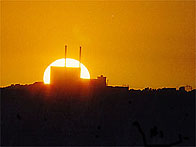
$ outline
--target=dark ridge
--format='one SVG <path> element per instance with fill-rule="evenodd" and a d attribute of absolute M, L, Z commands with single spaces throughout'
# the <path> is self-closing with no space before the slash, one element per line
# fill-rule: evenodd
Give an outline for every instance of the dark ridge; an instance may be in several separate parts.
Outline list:
<path fill-rule="evenodd" d="M 195 146 L 195 90 L 187 92 L 184 89 L 178 90 L 172 88 L 156 89 L 133 90 L 123 89 L 109 87 L 92 89 L 86 93 L 84 88 L 82 94 L 80 89 L 71 93 L 60 89 L 55 89 L 42 83 L 36 83 L 29 85 L 14 85 L 7 87 L 1 89 L 1 146 L 62 146 L 98 146 L 96 145 L 105 146 L 165 146 Z"/>

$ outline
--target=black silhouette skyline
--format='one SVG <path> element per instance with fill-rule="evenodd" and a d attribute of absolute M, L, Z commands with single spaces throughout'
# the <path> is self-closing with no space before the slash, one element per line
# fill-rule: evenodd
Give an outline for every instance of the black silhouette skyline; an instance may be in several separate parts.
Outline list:
<path fill-rule="evenodd" d="M 143 146 L 147 147 L 158 146 L 195 146 L 195 100 L 196 96 L 195 65 L 195 1 L 16 1 L 1 0 L 1 60 L 0 95 L 1 133 L 0 146 Z M 67 44 L 69 48 L 67 53 Z"/>
<path fill-rule="evenodd" d="M 128 90 L 108 87 L 97 87 L 88 95 L 79 92 L 78 94 L 63 92 L 63 89 L 53 89 L 49 86 L 38 82 L 30 85 L 13 85 L 5 88 L 1 88 L 1 145 L 16 145 L 20 146 L 25 145 L 37 146 L 61 145 L 76 146 L 80 145 L 89 146 L 102 145 L 106 146 L 110 145 L 147 146 L 155 146 L 159 145 L 168 146 L 195 146 L 195 89 L 188 92 L 183 89 L 177 90 L 169 88 L 159 89 L 153 89 L 147 88 L 143 90 L 136 90 L 132 89 Z"/>

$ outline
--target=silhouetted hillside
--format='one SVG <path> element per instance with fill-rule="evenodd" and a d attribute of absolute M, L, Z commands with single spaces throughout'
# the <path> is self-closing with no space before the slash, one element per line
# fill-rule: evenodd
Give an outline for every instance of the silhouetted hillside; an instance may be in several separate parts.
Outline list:
<path fill-rule="evenodd" d="M 138 90 L 128 90 L 109 87 L 101 89 L 95 89 L 87 95 L 79 93 L 71 94 L 66 93 L 58 89 L 54 89 L 49 86 L 45 86 L 41 83 L 37 83 L 35 84 L 22 86 L 18 85 L 1 88 L 1 145 L 19 145 L 17 146 L 26 145 L 47 145 L 45 146 L 54 145 L 116 145 L 120 146 L 124 145 L 133 146 L 142 145 L 149 146 L 164 145 L 171 146 L 175 145 L 180 146 L 195 146 L 195 89 L 189 92 L 183 91 L 177 91 L 174 89 L 163 89 L 155 90 L 147 89 L 142 91 Z"/>

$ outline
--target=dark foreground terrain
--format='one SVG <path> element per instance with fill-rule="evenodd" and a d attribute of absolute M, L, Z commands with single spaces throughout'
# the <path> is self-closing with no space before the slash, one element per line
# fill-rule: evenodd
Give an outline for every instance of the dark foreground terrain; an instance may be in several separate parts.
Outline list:
<path fill-rule="evenodd" d="M 54 90 L 49 87 L 37 84 L 23 86 L 17 85 L 5 88 L 1 88 L 1 145 L 16 145 L 20 146 L 24 145 L 39 146 L 43 145 L 47 146 L 52 145 L 113 145 L 123 146 L 121 145 L 135 146 L 139 145 L 146 146 L 155 146 L 159 145 L 170 146 L 195 146 L 195 89 L 189 92 L 183 91 L 178 91 L 171 89 L 152 90 L 148 89 L 141 91 L 129 90 L 120 90 L 117 88 L 107 88 L 94 90 L 90 95 L 84 94 L 68 94 L 65 92 L 59 92 L 59 89 Z"/>

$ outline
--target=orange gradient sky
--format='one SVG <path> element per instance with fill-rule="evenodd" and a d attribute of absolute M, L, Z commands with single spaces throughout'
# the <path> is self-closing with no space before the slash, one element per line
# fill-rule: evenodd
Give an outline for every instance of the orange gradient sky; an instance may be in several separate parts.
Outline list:
<path fill-rule="evenodd" d="M 116 85 L 128 84 L 132 88 L 141 88 L 150 87 L 154 88 L 169 87 L 175 87 L 188 84 L 195 87 L 195 2 L 187 2 L 183 1 L 169 2 L 160 1 L 150 2 L 144 1 L 132 2 L 103 2 L 66 2 L 38 1 L 30 2 L 1 1 L 1 81 L 0 86 L 5 86 L 14 83 L 18 83 L 25 84 L 43 80 L 43 75 L 45 70 L 49 64 L 56 60 L 64 57 L 64 45 L 68 44 L 68 53 L 67 57 L 78 59 L 79 50 L 79 46 L 82 45 L 82 62 L 88 69 L 92 79 L 101 74 L 105 75 L 109 80 L 109 84 Z"/>

